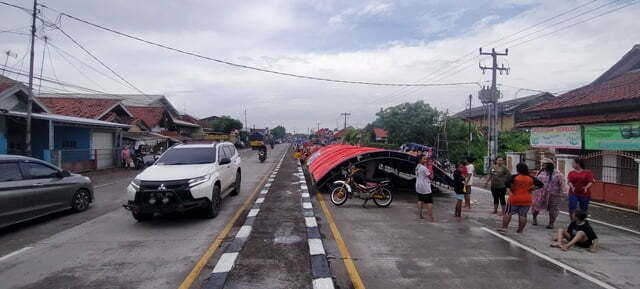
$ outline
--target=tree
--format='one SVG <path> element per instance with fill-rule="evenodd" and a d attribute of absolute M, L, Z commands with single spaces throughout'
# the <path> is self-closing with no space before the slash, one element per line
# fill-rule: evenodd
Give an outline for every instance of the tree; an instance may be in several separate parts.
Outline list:
<path fill-rule="evenodd" d="M 377 127 L 387 130 L 390 142 L 398 144 L 409 142 L 416 142 L 429 145 L 434 145 L 436 136 L 439 130 L 438 121 L 440 114 L 436 109 L 421 101 L 413 103 L 405 103 L 384 109 L 376 114 L 377 118 L 371 125 L 370 128 Z"/>
<path fill-rule="evenodd" d="M 221 116 L 219 117 L 214 119 L 210 121 L 210 126 L 214 131 L 218 132 L 229 133 L 234 130 L 240 130 L 244 127 L 243 126 L 242 122 L 229 116 Z"/>
<path fill-rule="evenodd" d="M 271 135 L 276 139 L 283 139 L 286 134 L 286 129 L 282 126 L 278 125 L 270 131 Z"/>

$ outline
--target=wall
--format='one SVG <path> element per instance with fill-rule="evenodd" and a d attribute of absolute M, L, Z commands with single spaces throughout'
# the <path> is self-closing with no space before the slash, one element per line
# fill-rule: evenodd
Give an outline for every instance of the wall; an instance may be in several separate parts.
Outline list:
<path fill-rule="evenodd" d="M 63 126 L 55 125 L 54 142 L 54 146 L 56 150 L 63 150 L 62 158 L 62 162 L 87 160 L 91 159 L 90 148 L 90 142 L 91 138 L 90 133 L 90 129 L 82 127 Z"/>

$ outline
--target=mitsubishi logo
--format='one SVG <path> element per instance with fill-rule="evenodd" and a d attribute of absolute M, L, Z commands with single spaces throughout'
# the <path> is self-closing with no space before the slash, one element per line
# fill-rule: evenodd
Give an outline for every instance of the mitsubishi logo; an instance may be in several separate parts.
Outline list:
<path fill-rule="evenodd" d="M 161 184 L 158 188 L 159 191 L 163 191 L 167 189 L 166 188 L 164 184 Z"/>

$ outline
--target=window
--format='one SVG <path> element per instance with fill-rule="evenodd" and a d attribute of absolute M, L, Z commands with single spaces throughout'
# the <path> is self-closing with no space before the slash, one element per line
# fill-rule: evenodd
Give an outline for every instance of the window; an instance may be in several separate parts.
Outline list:
<path fill-rule="evenodd" d="M 214 163 L 216 158 L 215 149 L 202 147 L 198 147 L 196 148 L 193 147 L 189 148 L 174 148 L 169 150 L 163 154 L 161 158 L 157 162 L 157 164 L 162 165 L 178 165 L 199 164 Z"/>
<path fill-rule="evenodd" d="M 227 151 L 226 146 L 219 146 L 220 159 L 226 158 L 230 158 L 229 154 L 228 153 L 228 149 Z"/>
<path fill-rule="evenodd" d="M 59 171 L 53 168 L 39 163 L 28 162 L 24 162 L 20 165 L 27 176 L 32 179 L 49 178 L 58 177 Z"/>
<path fill-rule="evenodd" d="M 234 146 L 232 145 L 228 145 L 227 148 L 229 153 L 229 157 L 233 157 L 236 153 L 236 150 Z"/>
<path fill-rule="evenodd" d="M 12 162 L 8 163 L 0 163 L 0 182 L 5 182 L 21 180 L 23 179 L 22 175 L 16 162 Z"/>

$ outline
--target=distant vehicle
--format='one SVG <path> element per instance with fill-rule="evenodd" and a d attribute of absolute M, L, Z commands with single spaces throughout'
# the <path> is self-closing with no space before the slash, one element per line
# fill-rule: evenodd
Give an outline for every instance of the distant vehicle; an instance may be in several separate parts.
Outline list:
<path fill-rule="evenodd" d="M 71 209 L 77 212 L 86 210 L 93 200 L 93 188 L 91 180 L 87 177 L 77 174 L 70 173 L 48 163 L 34 158 L 12 155 L 0 155 L 0 228 L 13 224 L 25 221 L 56 212 Z"/>
<path fill-rule="evenodd" d="M 126 190 L 128 202 L 123 206 L 132 212 L 133 218 L 139 221 L 151 219 L 155 213 L 163 214 L 176 212 L 199 211 L 204 217 L 213 218 L 217 216 L 220 210 L 223 197 L 229 194 L 236 195 L 240 192 L 241 178 L 241 159 L 234 145 L 228 141 L 222 143 L 177 145 L 168 150 L 151 166 L 135 177 Z"/>
<path fill-rule="evenodd" d="M 263 134 L 259 132 L 254 132 L 249 135 L 249 143 L 252 149 L 253 150 L 257 150 L 263 148 L 261 147 L 266 147 L 265 140 L 266 136 Z"/>

